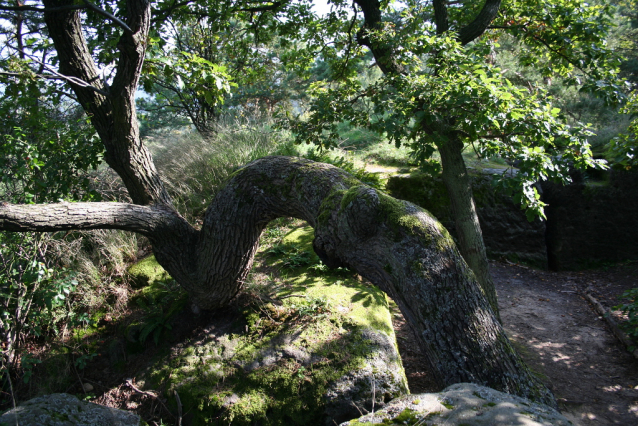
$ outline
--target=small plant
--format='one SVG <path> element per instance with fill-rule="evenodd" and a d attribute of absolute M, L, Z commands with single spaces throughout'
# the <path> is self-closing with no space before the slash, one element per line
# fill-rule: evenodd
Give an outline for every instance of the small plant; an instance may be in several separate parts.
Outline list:
<path fill-rule="evenodd" d="M 306 303 L 295 304 L 291 306 L 294 310 L 295 309 L 299 317 L 311 316 L 314 318 L 325 316 L 329 312 L 330 304 L 325 296 L 318 297 L 306 296 Z"/>
<path fill-rule="evenodd" d="M 319 261 L 319 263 L 315 264 L 310 266 L 309 269 L 317 273 L 324 273 L 328 271 L 329 269 L 327 265 L 323 264 L 323 262 Z"/>
<path fill-rule="evenodd" d="M 35 365 L 40 364 L 42 361 L 34 357 L 29 353 L 27 353 L 21 357 L 21 364 L 23 372 L 23 381 L 26 385 L 33 375 Z"/>
<path fill-rule="evenodd" d="M 88 354 L 84 354 L 75 359 L 75 365 L 78 369 L 83 370 L 92 359 L 98 355 L 97 353 L 90 353 Z"/>
<path fill-rule="evenodd" d="M 628 317 L 627 321 L 622 324 L 622 326 L 629 335 L 634 339 L 638 339 L 638 288 L 634 288 L 627 291 L 620 297 L 627 300 L 629 302 L 615 306 L 613 308 L 619 310 Z"/>
<path fill-rule="evenodd" d="M 182 310 L 187 300 L 186 294 L 173 279 L 165 282 L 161 281 L 154 285 L 152 291 L 137 299 L 136 303 L 144 311 L 144 315 L 139 325 L 139 335 L 138 340 L 143 344 L 151 334 L 156 345 L 159 344 L 159 339 L 165 331 L 173 329 L 171 323 L 176 314 Z"/>
<path fill-rule="evenodd" d="M 283 267 L 289 269 L 295 269 L 313 265 L 314 261 L 312 253 L 299 247 L 297 244 L 279 244 L 272 247 L 265 252 L 268 254 L 283 257 L 282 264 Z"/>

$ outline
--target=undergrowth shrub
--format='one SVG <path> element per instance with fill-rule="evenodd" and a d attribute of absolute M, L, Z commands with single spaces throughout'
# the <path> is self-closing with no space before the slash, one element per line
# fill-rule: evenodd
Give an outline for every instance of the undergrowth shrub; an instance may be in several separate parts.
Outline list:
<path fill-rule="evenodd" d="M 349 173 L 363 183 L 377 189 L 382 189 L 382 184 L 381 179 L 378 174 L 369 172 L 363 167 L 358 167 L 354 161 L 345 155 L 334 155 L 329 151 L 324 151 L 322 152 L 316 149 L 313 149 L 303 156 L 311 160 L 331 164 L 340 168 Z"/>
<path fill-rule="evenodd" d="M 620 310 L 623 314 L 627 316 L 627 321 L 621 324 L 624 330 L 636 341 L 638 341 L 638 288 L 634 288 L 624 292 L 621 298 L 627 300 L 627 302 L 614 307 L 614 309 Z"/>
<path fill-rule="evenodd" d="M 288 133 L 273 131 L 268 123 L 256 123 L 251 121 L 220 122 L 215 133 L 204 138 L 195 131 L 173 132 L 166 134 L 156 134 L 150 142 L 156 164 L 162 175 L 180 213 L 191 219 L 202 216 L 220 185 L 238 168 L 253 160 L 269 155 L 279 153 L 278 149 L 291 142 Z"/>
<path fill-rule="evenodd" d="M 27 361 L 35 358 L 31 352 L 34 347 L 56 339 L 64 343 L 72 335 L 71 329 L 92 325 L 101 313 L 114 317 L 123 313 L 126 307 L 130 291 L 126 275 L 127 265 L 136 257 L 137 245 L 135 235 L 119 231 L 100 230 L 71 233 L 0 233 L 0 337 L 2 341 L 2 358 L 13 377 L 28 382 L 36 363 Z M 8 385 L 6 375 L 1 386 L 5 389 Z"/>
<path fill-rule="evenodd" d="M 116 317 L 125 311 L 130 291 L 126 272 L 128 264 L 137 258 L 138 240 L 135 234 L 111 230 L 96 230 L 77 232 L 42 233 L 0 233 L 0 344 L 2 348 L 0 376 L 0 409 L 6 408 L 13 398 L 27 398 L 39 393 L 61 392 L 68 388 L 71 376 L 59 373 L 72 367 L 76 349 L 68 350 L 70 339 L 77 331 L 94 325 L 102 314 Z M 120 178 L 106 168 L 99 168 L 78 177 L 86 186 L 78 189 L 70 199 L 83 199 L 127 201 Z M 8 187 L 4 181 L 0 186 L 0 196 L 15 202 L 23 202 L 20 193 L 29 186 L 22 183 Z M 78 359 L 83 360 L 82 344 L 72 344 L 79 351 Z M 88 190 L 90 196 L 84 196 L 82 190 Z M 52 198 L 38 201 L 57 201 Z"/>

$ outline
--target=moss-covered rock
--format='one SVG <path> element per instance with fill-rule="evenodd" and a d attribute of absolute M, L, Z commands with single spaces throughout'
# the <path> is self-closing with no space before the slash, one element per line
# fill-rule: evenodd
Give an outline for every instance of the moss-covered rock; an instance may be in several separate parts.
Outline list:
<path fill-rule="evenodd" d="M 138 426 L 142 423 L 138 415 L 130 412 L 79 400 L 76 396 L 61 393 L 41 396 L 25 402 L 0 416 L 0 425 L 43 426 Z"/>
<path fill-rule="evenodd" d="M 270 295 L 271 302 L 258 301 L 244 308 L 242 323 L 226 329 L 212 329 L 194 341 L 171 349 L 171 355 L 157 361 L 146 376 L 155 388 L 162 386 L 172 399 L 176 391 L 192 425 L 216 424 L 223 425 L 285 425 L 332 424 L 356 417 L 363 411 L 382 406 L 391 399 L 408 392 L 407 383 L 397 348 L 385 294 L 373 286 L 359 280 L 353 273 L 344 270 L 326 271 L 312 251 L 313 230 L 309 227 L 294 231 L 284 238 L 281 247 L 294 247 L 294 255 L 303 258 L 303 262 L 292 262 L 286 254 L 273 255 L 268 259 L 272 266 L 281 266 L 287 276 L 283 285 Z"/>
<path fill-rule="evenodd" d="M 131 266 L 128 271 L 130 278 L 131 285 L 135 288 L 141 288 L 150 285 L 157 281 L 161 281 L 170 280 L 171 278 L 167 272 L 161 267 L 153 254 L 152 256 L 147 257 Z"/>
<path fill-rule="evenodd" d="M 523 398 L 474 384 L 462 383 L 453 385 L 438 393 L 418 394 L 398 398 L 386 405 L 383 409 L 355 420 L 345 422 L 341 426 L 403 425 L 426 426 L 442 425 L 457 426 L 469 425 L 476 426 L 491 426 L 495 425 L 506 426 L 520 425 L 533 426 L 567 426 L 573 424 L 554 409 L 545 405 L 534 403 Z"/>
<path fill-rule="evenodd" d="M 540 267 L 547 268 L 547 251 L 545 243 L 545 223 L 536 218 L 532 223 L 528 221 L 524 212 L 513 200 L 510 196 L 501 192 L 491 184 L 492 176 L 484 173 L 496 170 L 486 169 L 481 173 L 472 175 L 473 194 L 488 256 L 495 258 L 504 258 L 516 261 L 520 261 Z M 414 173 L 408 176 L 394 176 L 389 179 L 387 185 L 388 192 L 394 197 L 412 202 L 428 210 L 456 237 L 455 223 L 452 214 L 449 196 L 440 176 L 435 177 L 421 173 Z"/>

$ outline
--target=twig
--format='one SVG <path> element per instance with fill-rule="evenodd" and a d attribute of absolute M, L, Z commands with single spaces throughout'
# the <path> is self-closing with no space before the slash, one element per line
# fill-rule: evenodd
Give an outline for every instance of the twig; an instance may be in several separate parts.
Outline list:
<path fill-rule="evenodd" d="M 174 417 L 173 415 L 167 407 L 163 402 L 158 396 L 151 392 L 143 391 L 135 386 L 132 382 L 132 379 L 127 379 L 124 383 L 128 386 L 134 391 L 143 395 L 148 396 L 155 399 L 160 402 L 160 403 L 166 410 L 169 414 Z"/>
<path fill-rule="evenodd" d="M 371 376 L 372 386 L 372 406 L 371 413 L 374 414 L 375 402 L 375 396 L 376 391 L 375 386 L 374 372 Z"/>
<path fill-rule="evenodd" d="M 4 354 L 2 356 L 2 361 L 3 369 L 5 370 L 10 389 L 12 399 L 13 407 L 15 410 L 17 408 L 16 405 L 14 390 L 12 384 L 12 382 L 10 376 L 10 370 L 8 366 L 6 364 Z M 19 426 L 18 421 L 18 417 L 16 416 L 15 418 L 16 422 L 16 426 Z"/>
<path fill-rule="evenodd" d="M 129 35 L 133 35 L 133 32 L 129 26 L 124 22 L 115 16 L 102 9 L 86 0 L 84 0 L 84 4 L 91 10 L 104 17 L 105 17 L 118 25 L 126 31 Z"/>
<path fill-rule="evenodd" d="M 72 367 L 77 376 L 80 383 L 80 385 L 85 396 L 87 395 L 87 393 L 85 389 L 83 381 L 80 376 L 75 365 L 75 360 L 73 354 L 71 354 L 72 356 Z"/>
<path fill-rule="evenodd" d="M 181 426 L 182 422 L 182 405 L 181 400 L 177 391 L 178 390 L 174 390 L 174 394 L 176 399 L 177 405 L 178 415 L 177 422 L 177 426 Z"/>

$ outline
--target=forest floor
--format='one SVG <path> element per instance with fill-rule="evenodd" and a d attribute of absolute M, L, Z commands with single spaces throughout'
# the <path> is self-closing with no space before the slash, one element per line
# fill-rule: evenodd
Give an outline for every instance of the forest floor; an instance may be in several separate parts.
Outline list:
<path fill-rule="evenodd" d="M 618 296 L 626 290 L 638 286 L 638 264 L 634 263 L 596 270 L 573 272 L 558 272 L 544 271 L 507 263 L 493 262 L 491 268 L 498 294 L 501 318 L 508 335 L 523 358 L 555 394 L 562 413 L 576 425 L 638 425 L 638 361 L 618 342 L 602 318 L 583 297 L 586 287 L 592 287 L 595 297 L 608 309 L 619 304 Z M 399 314 L 395 314 L 395 327 L 404 364 L 412 393 L 436 391 L 419 354 L 412 334 Z"/>
<path fill-rule="evenodd" d="M 584 290 L 589 287 L 594 288 L 594 296 L 608 309 L 620 303 L 618 297 L 625 291 L 638 286 L 638 262 L 598 269 L 575 272 L 550 272 L 504 262 L 491 262 L 491 269 L 498 293 L 502 322 L 517 350 L 534 372 L 538 374 L 556 396 L 561 412 L 576 425 L 638 425 L 638 361 L 617 341 L 604 320 L 583 297 Z M 123 371 L 113 369 L 111 365 L 112 357 L 107 346 L 108 340 L 121 341 L 121 328 L 113 325 L 102 335 L 93 337 L 107 341 L 99 351 L 105 355 L 94 359 L 80 372 L 83 377 L 65 391 L 81 396 L 93 393 L 92 401 L 114 407 L 135 411 L 151 425 L 174 424 L 176 416 L 163 404 L 160 391 L 142 391 L 135 377 L 160 350 L 150 341 L 140 353 L 125 355 L 125 367 Z M 411 393 L 440 392 L 433 382 L 412 333 L 397 310 L 394 314 L 395 329 Z M 209 326 L 224 327 L 233 322 L 238 311 L 232 310 L 194 317 L 184 312 L 172 326 L 171 333 L 175 341 L 194 335 Z M 61 374 L 78 375 L 78 370 L 60 369 Z M 92 391 L 84 390 L 79 386 L 81 382 L 91 384 Z"/>

